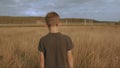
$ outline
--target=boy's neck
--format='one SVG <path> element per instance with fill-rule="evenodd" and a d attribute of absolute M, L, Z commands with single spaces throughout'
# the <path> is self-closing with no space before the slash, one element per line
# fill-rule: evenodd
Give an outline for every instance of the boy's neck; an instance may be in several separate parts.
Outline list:
<path fill-rule="evenodd" d="M 54 27 L 50 27 L 49 30 L 50 33 L 58 33 L 59 31 L 57 26 L 52 26 Z"/>

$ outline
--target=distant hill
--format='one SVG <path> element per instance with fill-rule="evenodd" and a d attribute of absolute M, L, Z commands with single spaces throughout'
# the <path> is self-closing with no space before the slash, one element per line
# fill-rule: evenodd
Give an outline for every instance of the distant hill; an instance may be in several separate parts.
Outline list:
<path fill-rule="evenodd" d="M 33 16 L 29 17 L 18 17 L 4 16 L 0 16 L 0 24 L 42 24 L 44 21 L 45 23 L 44 18 L 45 17 L 31 17 Z M 62 21 L 62 22 L 67 24 L 68 23 L 85 23 L 83 24 L 92 23 L 118 23 L 118 22 L 104 21 L 98 21 L 90 19 L 86 19 L 76 18 L 65 18 L 60 20 Z"/>
<path fill-rule="evenodd" d="M 38 21 L 43 22 L 44 20 L 44 18 L 42 17 L 14 17 L 4 16 L 0 16 L 0 24 L 36 24 L 37 22 Z"/>

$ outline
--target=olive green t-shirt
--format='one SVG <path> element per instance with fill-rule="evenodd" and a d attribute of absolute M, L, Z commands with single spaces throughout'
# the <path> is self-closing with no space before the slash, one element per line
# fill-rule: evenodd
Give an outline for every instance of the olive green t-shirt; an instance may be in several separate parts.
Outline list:
<path fill-rule="evenodd" d="M 39 51 L 43 52 L 44 56 L 45 63 L 43 64 L 45 64 L 45 68 L 69 68 L 69 65 L 67 59 L 67 51 L 72 49 L 73 48 L 73 44 L 71 38 L 69 36 L 62 34 L 59 32 L 57 33 L 49 33 L 41 38 L 39 44 L 38 48 L 39 50 Z"/>

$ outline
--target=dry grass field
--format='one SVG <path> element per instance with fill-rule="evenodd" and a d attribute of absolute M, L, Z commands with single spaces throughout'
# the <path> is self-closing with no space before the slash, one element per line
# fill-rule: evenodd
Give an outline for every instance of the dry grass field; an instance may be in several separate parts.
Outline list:
<path fill-rule="evenodd" d="M 105 25 L 101 26 L 97 25 L 98 26 L 92 25 L 88 25 L 84 26 L 62 26 L 60 29 L 60 31 L 64 34 L 68 35 L 71 37 L 74 44 L 74 48 L 73 52 L 74 58 L 74 68 L 120 68 L 120 26 L 114 26 L 108 25 L 110 26 Z M 0 27 L 0 68 L 39 68 L 39 57 L 38 46 L 39 40 L 43 35 L 47 34 L 47 28 L 41 27 Z"/>

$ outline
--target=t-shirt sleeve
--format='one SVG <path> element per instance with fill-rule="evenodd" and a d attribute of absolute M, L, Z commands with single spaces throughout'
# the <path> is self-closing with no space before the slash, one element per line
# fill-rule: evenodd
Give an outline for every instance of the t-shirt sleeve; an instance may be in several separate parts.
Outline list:
<path fill-rule="evenodd" d="M 44 45 L 42 40 L 41 38 L 39 42 L 38 49 L 39 51 L 44 52 Z"/>
<path fill-rule="evenodd" d="M 68 37 L 67 42 L 67 50 L 72 50 L 70 49 L 74 48 L 73 43 L 70 37 Z"/>

